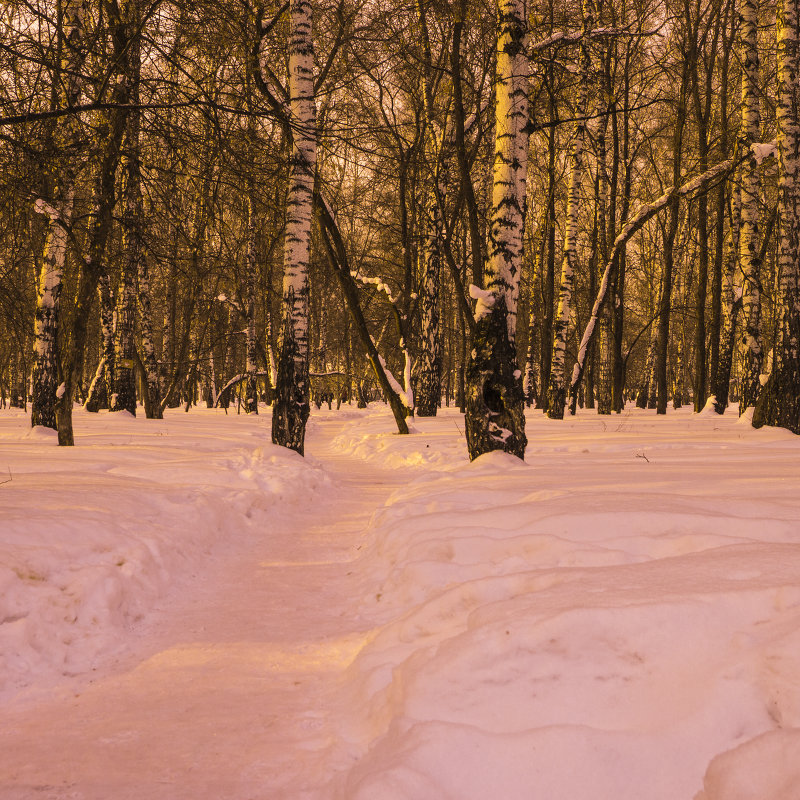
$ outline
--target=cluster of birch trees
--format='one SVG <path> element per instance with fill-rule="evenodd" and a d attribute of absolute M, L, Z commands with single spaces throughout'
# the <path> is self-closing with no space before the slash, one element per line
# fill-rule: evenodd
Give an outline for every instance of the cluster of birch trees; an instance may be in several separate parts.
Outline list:
<path fill-rule="evenodd" d="M 669 404 L 753 409 L 753 424 L 779 424 L 800 434 L 800 202 L 798 0 L 300 0 L 226 3 L 180 0 L 6 0 L 0 27 L 0 404 L 30 408 L 32 423 L 57 429 L 60 444 L 72 444 L 72 406 L 160 416 L 166 407 L 203 402 L 258 413 L 259 402 L 272 404 L 272 440 L 301 452 L 311 402 L 387 400 L 402 433 L 409 414 L 430 415 L 451 401 L 463 408 L 470 457 L 496 449 L 524 455 L 526 404 L 558 419 L 581 404 L 610 415 L 631 402 L 665 413 Z"/>

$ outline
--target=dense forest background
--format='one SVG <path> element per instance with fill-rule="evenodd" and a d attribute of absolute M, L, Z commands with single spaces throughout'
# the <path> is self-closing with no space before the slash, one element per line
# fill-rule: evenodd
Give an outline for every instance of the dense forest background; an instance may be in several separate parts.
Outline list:
<path fill-rule="evenodd" d="M 703 408 L 712 394 L 720 414 L 731 400 L 754 407 L 772 366 L 798 292 L 782 262 L 793 215 L 781 189 L 792 182 L 784 139 L 797 117 L 797 3 L 744 0 L 603 0 L 531 2 L 472 0 L 294 0 L 285 4 L 170 0 L 5 0 L 0 27 L 0 403 L 32 409 L 32 422 L 59 429 L 60 442 L 70 444 L 71 403 L 136 412 L 137 397 L 151 417 L 170 407 L 201 402 L 255 412 L 281 388 L 280 363 L 296 362 L 282 379 L 300 387 L 299 402 L 389 399 L 404 413 L 434 414 L 439 403 L 468 405 L 478 322 L 493 304 L 490 263 L 498 224 L 499 144 L 507 132 L 500 90 L 515 69 L 525 69 L 521 151 L 506 163 L 527 162 L 522 191 L 518 285 L 505 286 L 510 345 L 499 353 L 525 401 L 556 417 L 576 402 L 611 414 L 631 400 L 665 413 L 668 403 Z M 304 204 L 313 211 L 306 284 L 292 284 L 292 261 Z M 800 430 L 796 407 L 780 423 Z M 484 386 L 482 397 L 491 417 L 496 400 Z M 296 300 L 307 291 L 305 327 Z M 501 426 L 497 447 L 510 438 Z"/>

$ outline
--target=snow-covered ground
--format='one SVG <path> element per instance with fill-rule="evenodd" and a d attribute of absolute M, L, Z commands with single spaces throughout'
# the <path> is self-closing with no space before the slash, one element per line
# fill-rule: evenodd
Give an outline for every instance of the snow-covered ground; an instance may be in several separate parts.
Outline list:
<path fill-rule="evenodd" d="M 0 532 L 0 799 L 20 798 L 305 798 L 317 800 L 641 800 L 798 800 L 800 796 L 800 438 L 778 429 L 754 430 L 734 416 L 632 410 L 606 418 L 589 411 L 560 422 L 529 414 L 526 464 L 498 453 L 467 463 L 461 416 L 445 408 L 437 419 L 416 419 L 412 436 L 398 437 L 386 407 L 315 411 L 309 425 L 306 460 L 268 443 L 269 412 L 253 418 L 208 411 L 171 412 L 163 422 L 76 412 L 76 449 L 59 449 L 50 433 L 31 432 L 24 414 L 0 411 Z"/>

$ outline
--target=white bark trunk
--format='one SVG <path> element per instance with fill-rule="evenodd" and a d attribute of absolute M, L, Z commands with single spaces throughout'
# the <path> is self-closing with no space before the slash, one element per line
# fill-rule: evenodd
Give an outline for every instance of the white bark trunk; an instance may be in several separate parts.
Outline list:
<path fill-rule="evenodd" d="M 70 158 L 62 158 L 61 149 L 72 144 L 77 137 L 78 120 L 76 116 L 68 116 L 55 129 L 53 136 L 57 166 L 53 181 L 51 201 L 37 200 L 35 207 L 37 212 L 49 216 L 50 223 L 45 245 L 42 270 L 39 277 L 34 328 L 34 363 L 32 377 L 32 426 L 42 426 L 56 429 L 56 406 L 59 371 L 58 333 L 60 325 L 60 297 L 64 269 L 67 255 L 68 233 L 72 215 L 76 166 Z M 84 31 L 87 9 L 85 0 L 65 0 L 63 8 L 62 62 L 58 74 L 60 85 L 58 95 L 59 102 L 68 108 L 79 104 L 81 89 L 81 67 L 84 57 Z"/>
<path fill-rule="evenodd" d="M 584 145 L 586 133 L 586 123 L 585 118 L 588 106 L 589 75 L 591 60 L 589 35 L 594 21 L 594 0 L 583 0 L 583 36 L 581 46 L 580 81 L 575 112 L 577 119 L 571 155 L 563 256 L 558 305 L 554 321 L 552 358 L 548 392 L 547 413 L 550 418 L 563 419 L 566 396 L 566 380 L 565 369 L 567 340 L 569 333 L 575 270 L 577 265 L 577 244 L 580 195 L 584 164 Z"/>
<path fill-rule="evenodd" d="M 310 251 L 313 194 L 316 163 L 316 110 L 314 96 L 314 52 L 312 34 L 312 6 L 309 0 L 290 0 L 289 80 L 290 112 L 293 138 L 287 204 L 287 216 L 284 246 L 284 267 L 283 296 L 284 314 L 272 430 L 273 441 L 303 454 L 306 422 L 309 412 L 308 349 L 309 311 L 309 294 L 308 271 Z"/>
<path fill-rule="evenodd" d="M 483 286 L 495 296 L 494 309 L 505 308 L 509 341 L 515 342 L 517 303 L 524 248 L 523 242 L 526 206 L 529 106 L 528 95 L 529 63 L 521 38 L 527 35 L 528 4 L 526 0 L 497 0 L 501 23 L 497 47 L 496 136 L 492 192 L 492 209 L 488 238 L 488 260 Z"/>
<path fill-rule="evenodd" d="M 749 406 L 754 405 L 760 391 L 760 376 L 763 359 L 761 334 L 760 261 L 759 220 L 760 172 L 756 156 L 751 154 L 742 171 L 741 227 L 739 241 L 739 264 L 742 282 L 742 306 L 743 320 L 741 340 L 745 348 L 745 362 L 740 405 L 740 414 Z M 758 45 L 758 20 L 759 0 L 740 0 L 740 40 L 742 71 L 742 124 L 741 143 L 743 152 L 760 141 L 760 77 Z"/>
<path fill-rule="evenodd" d="M 488 261 L 485 273 L 485 289 L 472 287 L 471 294 L 477 299 L 474 326 L 466 375 L 466 402 L 465 429 L 470 460 L 492 450 L 501 450 L 523 458 L 526 445 L 523 394 L 521 372 L 517 367 L 515 336 L 518 293 L 523 252 L 526 199 L 529 108 L 528 95 L 529 64 L 524 44 L 528 31 L 528 0 L 498 0 L 499 23 L 497 44 L 496 137 L 491 216 L 488 240 Z"/>
<path fill-rule="evenodd" d="M 778 87 L 776 113 L 778 125 L 780 234 L 778 241 L 778 293 L 780 305 L 773 368 L 754 411 L 753 424 L 759 426 L 764 424 L 782 426 L 800 435 L 800 118 L 798 110 L 800 106 L 800 0 L 779 0 L 777 12 L 777 30 L 778 50 L 777 69 Z"/>

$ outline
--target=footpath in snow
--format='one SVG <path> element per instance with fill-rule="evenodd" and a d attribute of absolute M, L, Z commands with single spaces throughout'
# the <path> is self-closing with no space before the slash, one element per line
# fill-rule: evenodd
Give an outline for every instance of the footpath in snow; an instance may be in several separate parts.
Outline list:
<path fill-rule="evenodd" d="M 57 448 L 50 433 L 31 432 L 24 414 L 0 411 L 0 516 L 0 798 L 303 800 L 567 800 L 798 800 L 800 790 L 800 439 L 782 430 L 755 431 L 735 417 L 675 411 L 663 419 L 636 409 L 604 419 L 589 411 L 561 422 L 529 414 L 526 463 L 498 453 L 467 463 L 461 416 L 446 408 L 435 420 L 416 419 L 412 436 L 396 436 L 387 409 L 318 411 L 310 419 L 306 460 L 268 443 L 269 412 L 256 418 L 205 411 L 173 412 L 163 421 L 77 413 L 77 448 Z"/>

